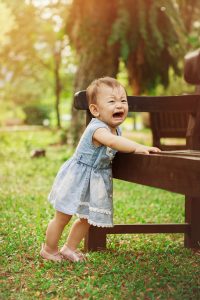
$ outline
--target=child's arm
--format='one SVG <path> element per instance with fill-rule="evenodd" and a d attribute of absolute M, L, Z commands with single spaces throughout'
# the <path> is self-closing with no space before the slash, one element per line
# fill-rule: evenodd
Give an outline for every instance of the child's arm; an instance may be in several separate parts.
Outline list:
<path fill-rule="evenodd" d="M 152 152 L 160 152 L 160 149 L 159 149 L 155 147 L 150 147 L 139 144 L 124 137 L 115 135 L 110 132 L 105 128 L 98 128 L 93 135 L 93 141 L 95 141 L 101 144 L 121 152 L 129 153 L 133 152 L 136 153 L 140 153 L 149 154 L 150 150 Z"/>

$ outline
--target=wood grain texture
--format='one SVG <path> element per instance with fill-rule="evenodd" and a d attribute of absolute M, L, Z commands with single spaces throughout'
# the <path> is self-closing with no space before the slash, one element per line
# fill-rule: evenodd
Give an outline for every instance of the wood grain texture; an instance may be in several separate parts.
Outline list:
<path fill-rule="evenodd" d="M 190 152 L 190 155 L 186 156 L 186 152 L 184 155 L 178 155 L 177 151 L 175 155 L 167 153 L 163 154 L 162 153 L 158 154 L 142 155 L 144 154 L 132 154 L 118 153 L 115 158 L 113 164 L 113 177 L 119 179 L 127 181 L 164 189 L 173 192 L 184 194 L 188 194 L 192 196 L 200 196 L 200 152 L 194 154 L 199 156 L 192 156 Z"/>
<path fill-rule="evenodd" d="M 200 95 L 183 95 L 181 96 L 144 97 L 140 96 L 128 96 L 129 111 L 142 112 L 161 112 L 181 112 L 188 115 L 185 129 L 187 150 L 178 151 L 163 151 L 160 153 L 146 155 L 130 153 L 117 153 L 113 163 L 113 174 L 114 178 L 158 188 L 166 189 L 165 190 L 186 195 L 185 208 L 185 224 L 124 224 L 116 225 L 112 228 L 100 228 L 93 226 L 90 227 L 88 234 L 85 239 L 85 250 L 90 250 L 94 251 L 106 249 L 106 234 L 131 233 L 184 233 L 184 241 L 185 247 L 200 249 L 200 151 Z M 74 104 L 77 109 L 86 110 L 86 125 L 89 123 L 92 117 L 89 111 L 85 91 L 76 92 Z M 183 128 L 178 125 L 178 133 L 181 137 L 183 133 Z M 163 134 L 172 134 L 168 128 L 164 128 Z M 160 130 L 158 124 L 154 124 L 155 132 Z"/>
<path fill-rule="evenodd" d="M 127 98 L 129 106 L 129 111 L 132 112 L 167 112 L 165 111 L 172 112 L 196 112 L 198 101 L 200 104 L 200 95 L 180 95 L 178 96 L 128 96 Z M 74 105 L 76 109 L 83 110 L 88 110 L 88 105 L 86 97 L 86 91 L 80 91 L 75 94 L 74 101 Z"/>

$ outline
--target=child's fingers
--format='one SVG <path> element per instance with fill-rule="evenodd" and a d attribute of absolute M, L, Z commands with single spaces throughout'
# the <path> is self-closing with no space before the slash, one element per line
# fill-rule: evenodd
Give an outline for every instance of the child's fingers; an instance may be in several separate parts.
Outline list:
<path fill-rule="evenodd" d="M 155 148 L 149 148 L 151 149 L 148 151 L 152 152 L 156 152 L 154 153 L 159 152 L 160 152 L 162 151 L 158 148 L 154 147 Z"/>
<path fill-rule="evenodd" d="M 149 154 L 149 151 L 145 150 L 143 150 L 139 151 L 135 152 L 135 153 L 140 154 Z"/>

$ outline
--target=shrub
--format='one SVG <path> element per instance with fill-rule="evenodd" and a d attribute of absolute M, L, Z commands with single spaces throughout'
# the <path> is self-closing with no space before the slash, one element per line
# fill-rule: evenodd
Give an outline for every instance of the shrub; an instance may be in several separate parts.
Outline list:
<path fill-rule="evenodd" d="M 26 117 L 25 118 L 25 124 L 32 125 L 43 125 L 43 120 L 45 119 L 49 119 L 50 110 L 48 106 L 40 105 L 30 105 L 23 107 L 23 109 L 24 112 Z"/>

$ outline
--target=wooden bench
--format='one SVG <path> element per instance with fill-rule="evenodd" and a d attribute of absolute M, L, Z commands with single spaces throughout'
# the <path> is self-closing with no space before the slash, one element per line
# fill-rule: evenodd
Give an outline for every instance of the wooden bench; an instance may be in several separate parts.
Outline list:
<path fill-rule="evenodd" d="M 172 111 L 161 111 L 157 112 L 150 112 L 150 124 L 152 132 L 153 138 L 153 145 L 158 147 L 163 150 L 183 149 L 187 149 L 187 144 L 173 144 L 167 145 L 162 143 L 161 140 L 163 138 L 181 138 L 185 140 L 186 134 L 189 115 L 188 112 L 178 111 L 170 112 Z M 200 50 L 197 50 L 187 54 L 184 59 L 184 78 L 186 82 L 191 84 L 196 85 L 196 93 L 200 95 Z"/>
<path fill-rule="evenodd" d="M 185 195 L 185 224 L 146 224 L 116 225 L 112 228 L 102 228 L 91 226 L 88 234 L 85 240 L 85 250 L 90 250 L 94 251 L 106 249 L 106 234 L 136 233 L 184 233 L 185 247 L 200 249 L 200 95 L 183 95 L 181 96 L 152 97 L 140 96 L 128 96 L 129 111 L 140 112 L 162 112 L 164 111 L 189 113 L 189 118 L 186 136 L 187 148 L 191 150 L 179 151 L 166 151 L 159 154 L 154 154 L 146 155 L 130 153 L 130 154 L 118 152 L 113 162 L 113 177 L 123 180 L 153 187 L 160 188 Z M 85 91 L 81 91 L 75 94 L 74 104 L 75 108 L 82 110 L 86 110 L 86 125 L 91 119 L 91 115 L 88 109 Z"/>
<path fill-rule="evenodd" d="M 184 112 L 168 112 L 165 111 L 161 112 L 154 112 L 150 113 L 150 124 L 152 132 L 153 140 L 153 146 L 159 147 L 162 150 L 185 149 L 187 148 L 185 141 L 186 134 L 189 115 L 188 113 Z M 183 139 L 185 143 L 179 144 L 172 144 L 174 143 L 166 144 L 162 143 L 162 138 L 168 138 Z"/>

